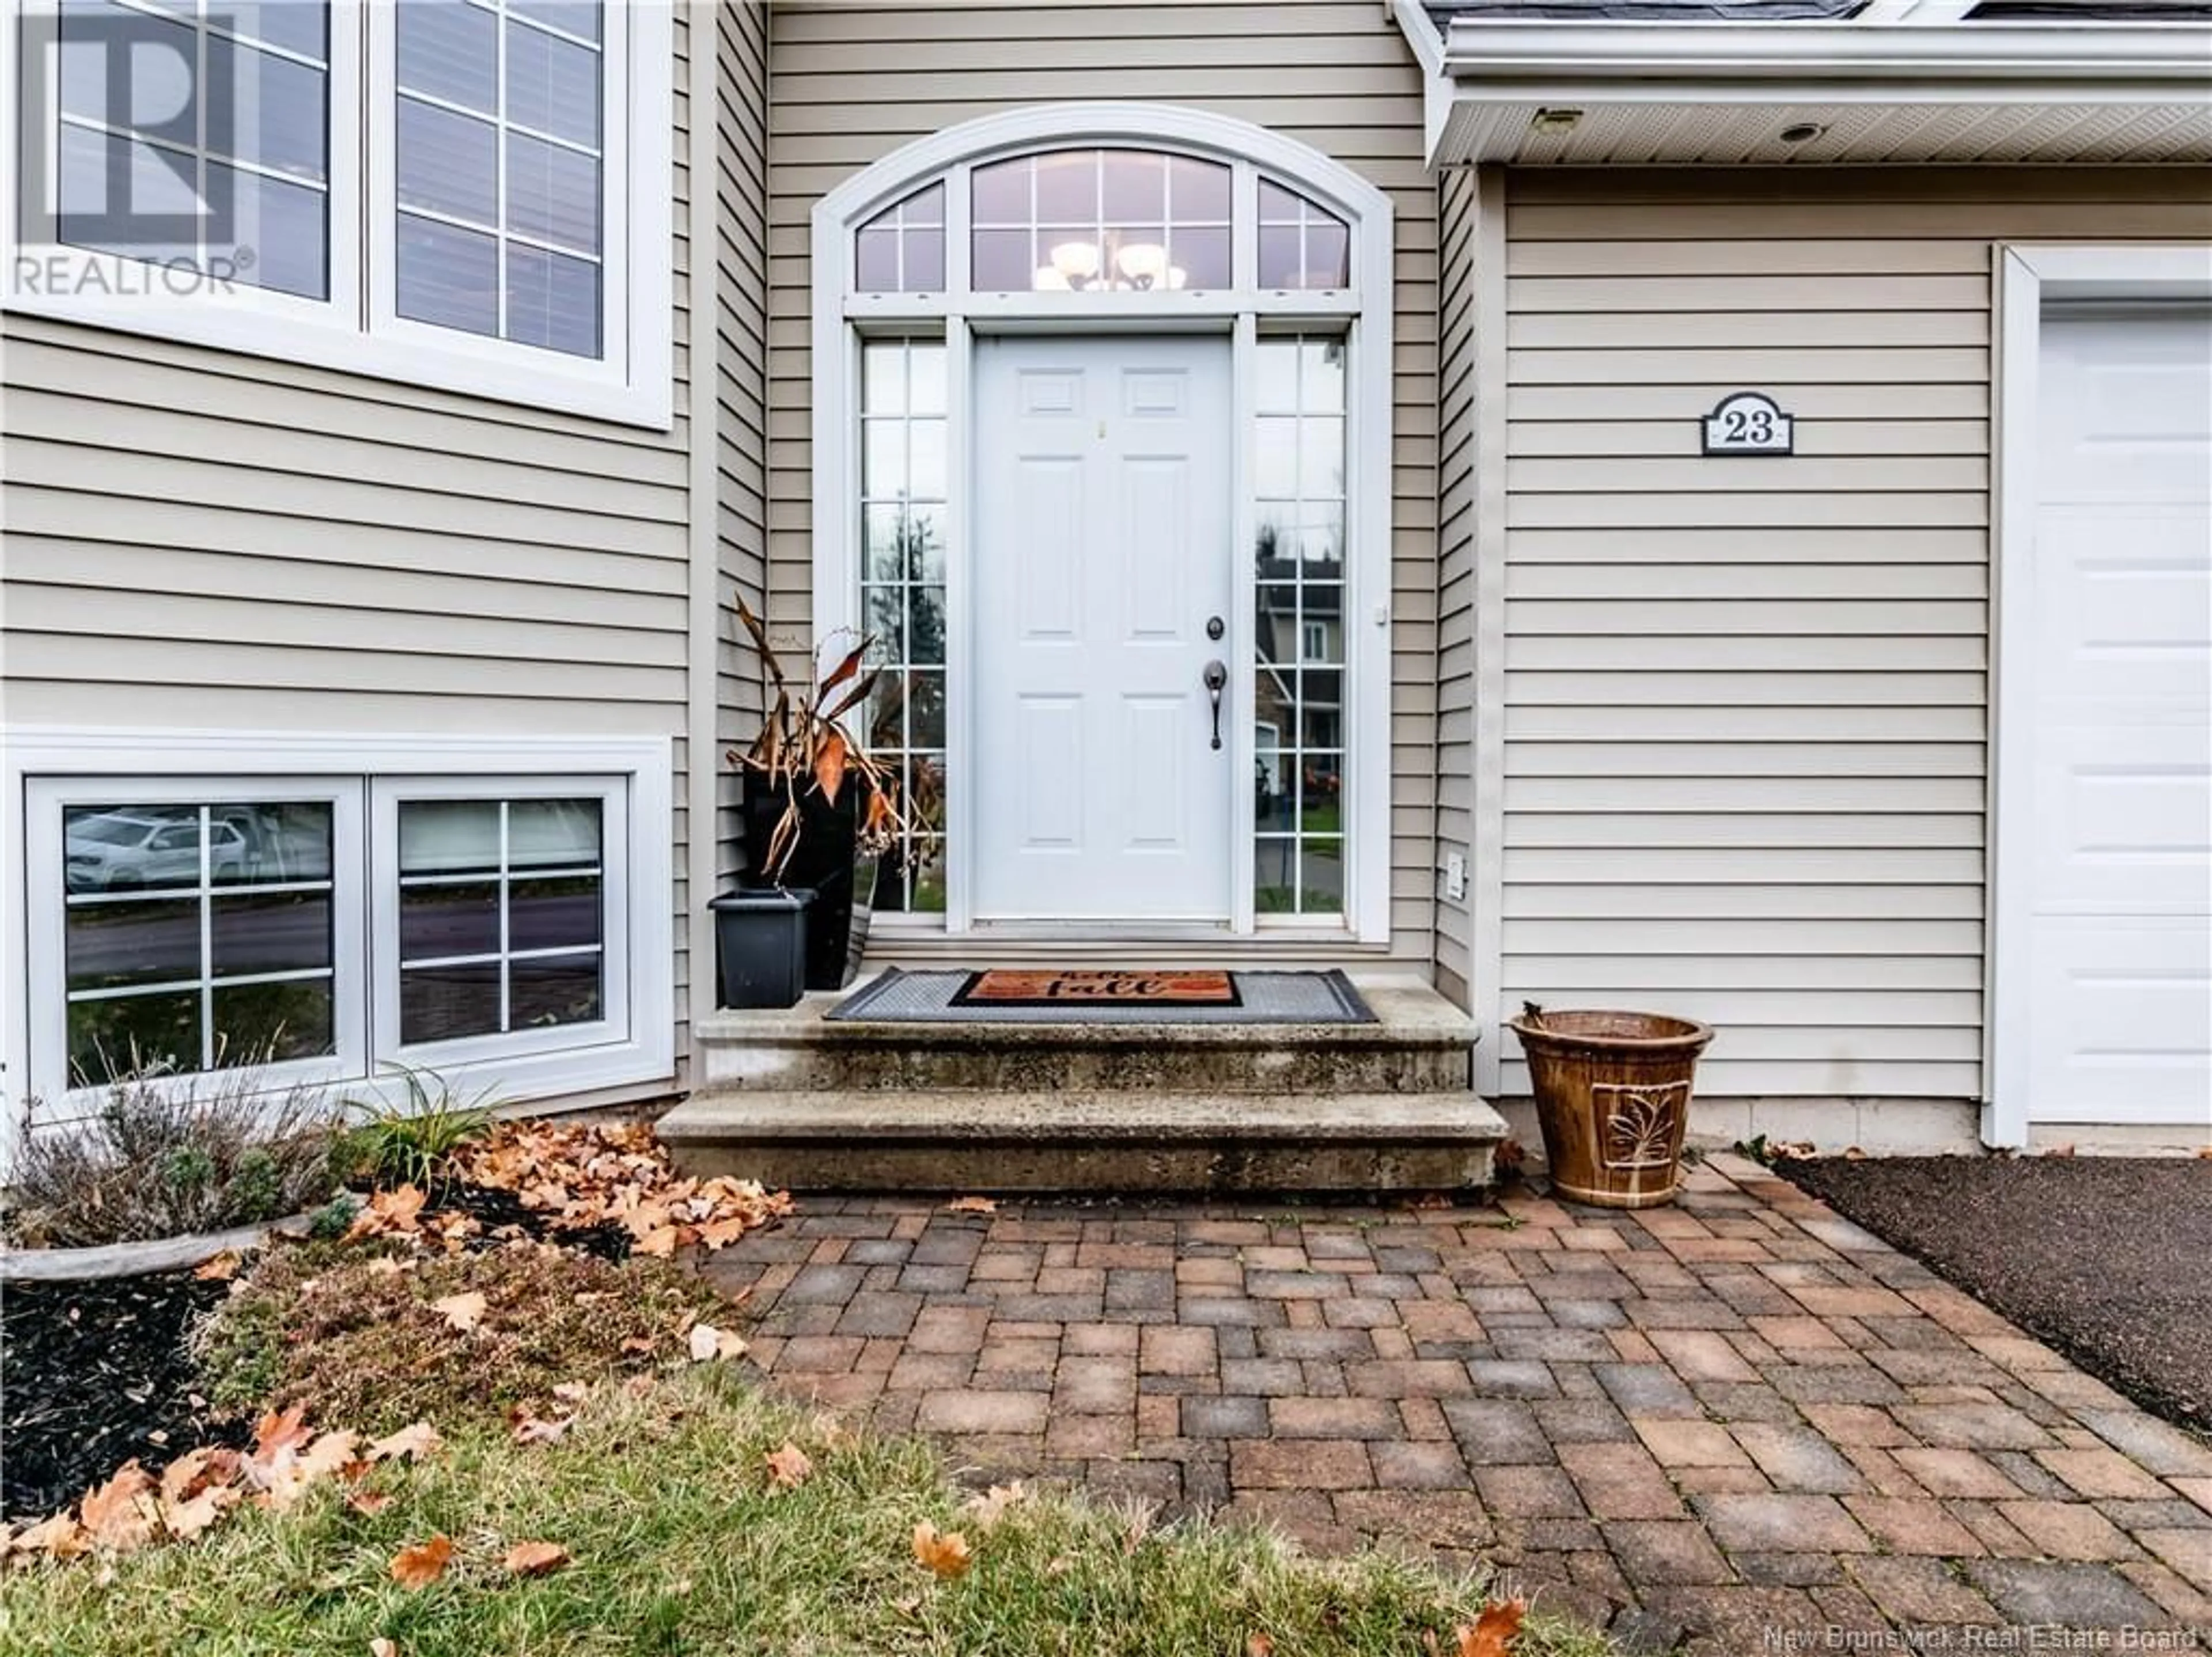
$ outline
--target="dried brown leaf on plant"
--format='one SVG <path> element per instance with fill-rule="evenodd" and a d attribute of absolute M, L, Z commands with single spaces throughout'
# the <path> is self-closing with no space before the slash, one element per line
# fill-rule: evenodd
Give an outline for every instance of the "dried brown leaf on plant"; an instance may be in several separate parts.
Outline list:
<path fill-rule="evenodd" d="M 1487 1603 L 1474 1625 L 1462 1626 L 1455 1630 L 1458 1644 L 1455 1657 L 1510 1657 L 1520 1634 L 1526 1611 L 1526 1600 L 1516 1599 Z"/>
<path fill-rule="evenodd" d="M 793 1442 L 787 1441 L 780 1448 L 767 1454 L 764 1458 L 772 1489 L 796 1489 L 813 1473 L 813 1464 L 805 1452 Z"/>
<path fill-rule="evenodd" d="M 424 1543 L 405 1546 L 390 1562 L 389 1573 L 392 1581 L 404 1587 L 417 1590 L 437 1580 L 444 1574 L 453 1551 L 452 1541 L 442 1533 L 434 1535 Z"/>
<path fill-rule="evenodd" d="M 548 1541 L 534 1540 L 517 1543 L 507 1550 L 503 1560 L 504 1568 L 512 1574 L 523 1576 L 537 1576 L 548 1574 L 570 1563 L 571 1556 L 563 1546 Z"/>
<path fill-rule="evenodd" d="M 940 1578 L 949 1580 L 964 1575 L 972 1563 L 971 1550 L 963 1535 L 958 1532 L 941 1532 L 931 1521 L 924 1520 L 917 1524 L 913 1533 L 912 1548 L 915 1561 Z"/>

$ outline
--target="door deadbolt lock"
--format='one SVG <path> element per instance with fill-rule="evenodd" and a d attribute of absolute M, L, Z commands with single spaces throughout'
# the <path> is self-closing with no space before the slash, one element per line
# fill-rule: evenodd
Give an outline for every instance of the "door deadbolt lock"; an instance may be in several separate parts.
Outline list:
<path fill-rule="evenodd" d="M 1205 625 L 1206 637 L 1211 641 L 1219 641 L 1225 634 L 1225 624 L 1222 617 L 1215 615 L 1209 618 Z"/>

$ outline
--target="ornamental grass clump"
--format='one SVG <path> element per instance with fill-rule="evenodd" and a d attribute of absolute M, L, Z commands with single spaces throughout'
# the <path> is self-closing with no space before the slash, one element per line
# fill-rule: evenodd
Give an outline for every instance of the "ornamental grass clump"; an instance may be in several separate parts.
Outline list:
<path fill-rule="evenodd" d="M 343 1127 L 343 1113 L 317 1089 L 301 1085 L 274 1091 L 252 1065 L 185 1078 L 155 1066 L 138 1068 L 111 1082 L 91 1114 L 76 1122 L 32 1128 L 42 1108 L 34 1099 L 27 1111 L 10 1175 L 5 1228 L 9 1242 L 24 1246 L 88 1246 L 190 1234 L 268 1222 L 328 1203 L 338 1187 L 332 1156 Z"/>

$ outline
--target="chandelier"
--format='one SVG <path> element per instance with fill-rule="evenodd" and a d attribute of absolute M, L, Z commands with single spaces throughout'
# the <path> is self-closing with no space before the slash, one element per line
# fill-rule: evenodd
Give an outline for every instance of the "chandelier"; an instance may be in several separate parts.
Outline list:
<path fill-rule="evenodd" d="M 1032 283 L 1035 290 L 1100 292 L 1182 289 L 1188 279 L 1185 269 L 1170 264 L 1167 249 L 1157 241 L 1134 241 L 1117 245 L 1110 235 L 1105 246 L 1079 240 L 1059 243 L 1049 248 L 1048 263 L 1036 269 Z"/>

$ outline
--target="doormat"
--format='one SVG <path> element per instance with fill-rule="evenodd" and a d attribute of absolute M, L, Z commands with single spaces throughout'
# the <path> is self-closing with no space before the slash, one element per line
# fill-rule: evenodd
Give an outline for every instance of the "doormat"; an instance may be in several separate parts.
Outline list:
<path fill-rule="evenodd" d="M 1378 1020 L 1341 971 L 1055 972 L 953 970 L 910 972 L 892 967 L 855 991 L 825 1015 L 832 1021 L 936 1023 L 1277 1025 L 1281 1024 L 1370 1024 Z M 1045 994 L 1046 986 L 1084 980 L 1142 981 L 1177 987 L 1171 995 Z M 1217 984 L 1225 979 L 1227 1000 Z"/>
<path fill-rule="evenodd" d="M 1152 1007 L 1242 1006 L 1242 999 L 1231 973 L 1225 972 L 992 971 L 972 972 L 951 1000 L 953 1006 L 1095 1007 L 1103 1005 L 1138 1005 Z"/>

